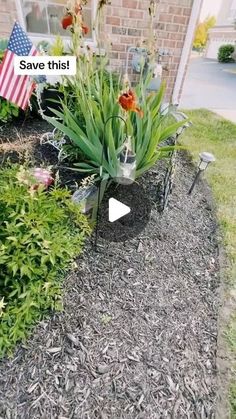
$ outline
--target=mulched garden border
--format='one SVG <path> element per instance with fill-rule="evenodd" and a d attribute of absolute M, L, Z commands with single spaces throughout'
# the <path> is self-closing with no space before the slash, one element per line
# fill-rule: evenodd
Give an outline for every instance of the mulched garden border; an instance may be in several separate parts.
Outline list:
<path fill-rule="evenodd" d="M 152 207 L 149 223 L 139 236 L 123 243 L 108 242 L 99 238 L 99 252 L 95 252 L 89 240 L 82 255 L 77 261 L 77 268 L 65 279 L 64 311 L 40 323 L 24 345 L 19 346 L 12 359 L 4 359 L 0 364 L 0 415 L 5 418 L 52 418 L 107 419 L 214 418 L 217 392 L 216 355 L 217 347 L 217 318 L 219 306 L 219 257 L 217 237 L 217 226 L 209 188 L 201 180 L 191 198 L 187 195 L 194 173 L 192 165 L 184 154 L 179 154 L 173 192 L 167 210 L 162 215 L 158 210 L 159 201 L 156 192 L 162 169 L 159 165 L 139 180 L 150 195 Z M 39 141 L 37 128 L 31 142 Z"/>

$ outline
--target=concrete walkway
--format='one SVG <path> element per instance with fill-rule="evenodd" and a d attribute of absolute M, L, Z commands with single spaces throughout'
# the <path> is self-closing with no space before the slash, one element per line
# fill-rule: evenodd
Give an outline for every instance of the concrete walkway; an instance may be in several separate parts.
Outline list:
<path fill-rule="evenodd" d="M 236 63 L 230 64 L 221 64 L 216 61 L 206 59 L 202 57 L 193 57 L 191 60 L 186 79 L 180 104 L 181 109 L 192 109 L 207 108 L 236 123 Z"/>

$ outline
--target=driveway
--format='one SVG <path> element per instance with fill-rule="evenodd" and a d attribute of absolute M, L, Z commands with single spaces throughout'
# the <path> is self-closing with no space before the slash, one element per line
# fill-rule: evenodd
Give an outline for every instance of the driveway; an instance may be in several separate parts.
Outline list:
<path fill-rule="evenodd" d="M 193 57 L 190 62 L 184 86 L 182 97 L 180 103 L 180 107 L 184 109 L 189 109 L 206 108 L 218 113 L 226 118 L 236 122 L 236 63 L 230 64 L 221 64 L 216 61 L 203 58 L 204 57 Z"/>

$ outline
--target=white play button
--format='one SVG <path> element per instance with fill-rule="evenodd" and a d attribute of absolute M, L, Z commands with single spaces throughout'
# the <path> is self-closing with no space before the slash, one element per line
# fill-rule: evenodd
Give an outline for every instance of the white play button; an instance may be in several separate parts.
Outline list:
<path fill-rule="evenodd" d="M 131 209 L 128 206 L 113 198 L 110 198 L 109 201 L 109 221 L 112 222 L 113 222 L 123 217 L 129 213 L 130 213 Z"/>

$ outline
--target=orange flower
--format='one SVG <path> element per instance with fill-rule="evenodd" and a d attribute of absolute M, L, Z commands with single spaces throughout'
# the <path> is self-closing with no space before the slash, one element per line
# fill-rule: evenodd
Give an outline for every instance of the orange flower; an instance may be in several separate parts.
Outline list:
<path fill-rule="evenodd" d="M 72 15 L 69 14 L 63 17 L 61 22 L 62 24 L 63 29 L 65 29 L 65 30 L 69 27 L 67 26 L 71 26 L 73 22 L 73 18 Z"/>
<path fill-rule="evenodd" d="M 64 30 L 65 28 L 65 30 L 70 26 L 72 26 L 73 22 L 73 15 L 68 11 L 67 15 L 65 15 L 62 19 L 61 23 Z M 81 26 L 81 27 L 83 35 L 87 35 L 89 31 L 89 29 L 82 21 Z M 75 9 L 75 16 L 81 15 L 82 8 L 80 7 L 82 6 L 76 6 Z"/>
<path fill-rule="evenodd" d="M 136 98 L 134 93 L 131 89 L 127 92 L 122 94 L 119 98 L 119 103 L 125 111 L 130 111 L 138 113 L 138 114 L 142 119 L 143 115 L 143 111 L 137 106 L 137 103 Z"/>

